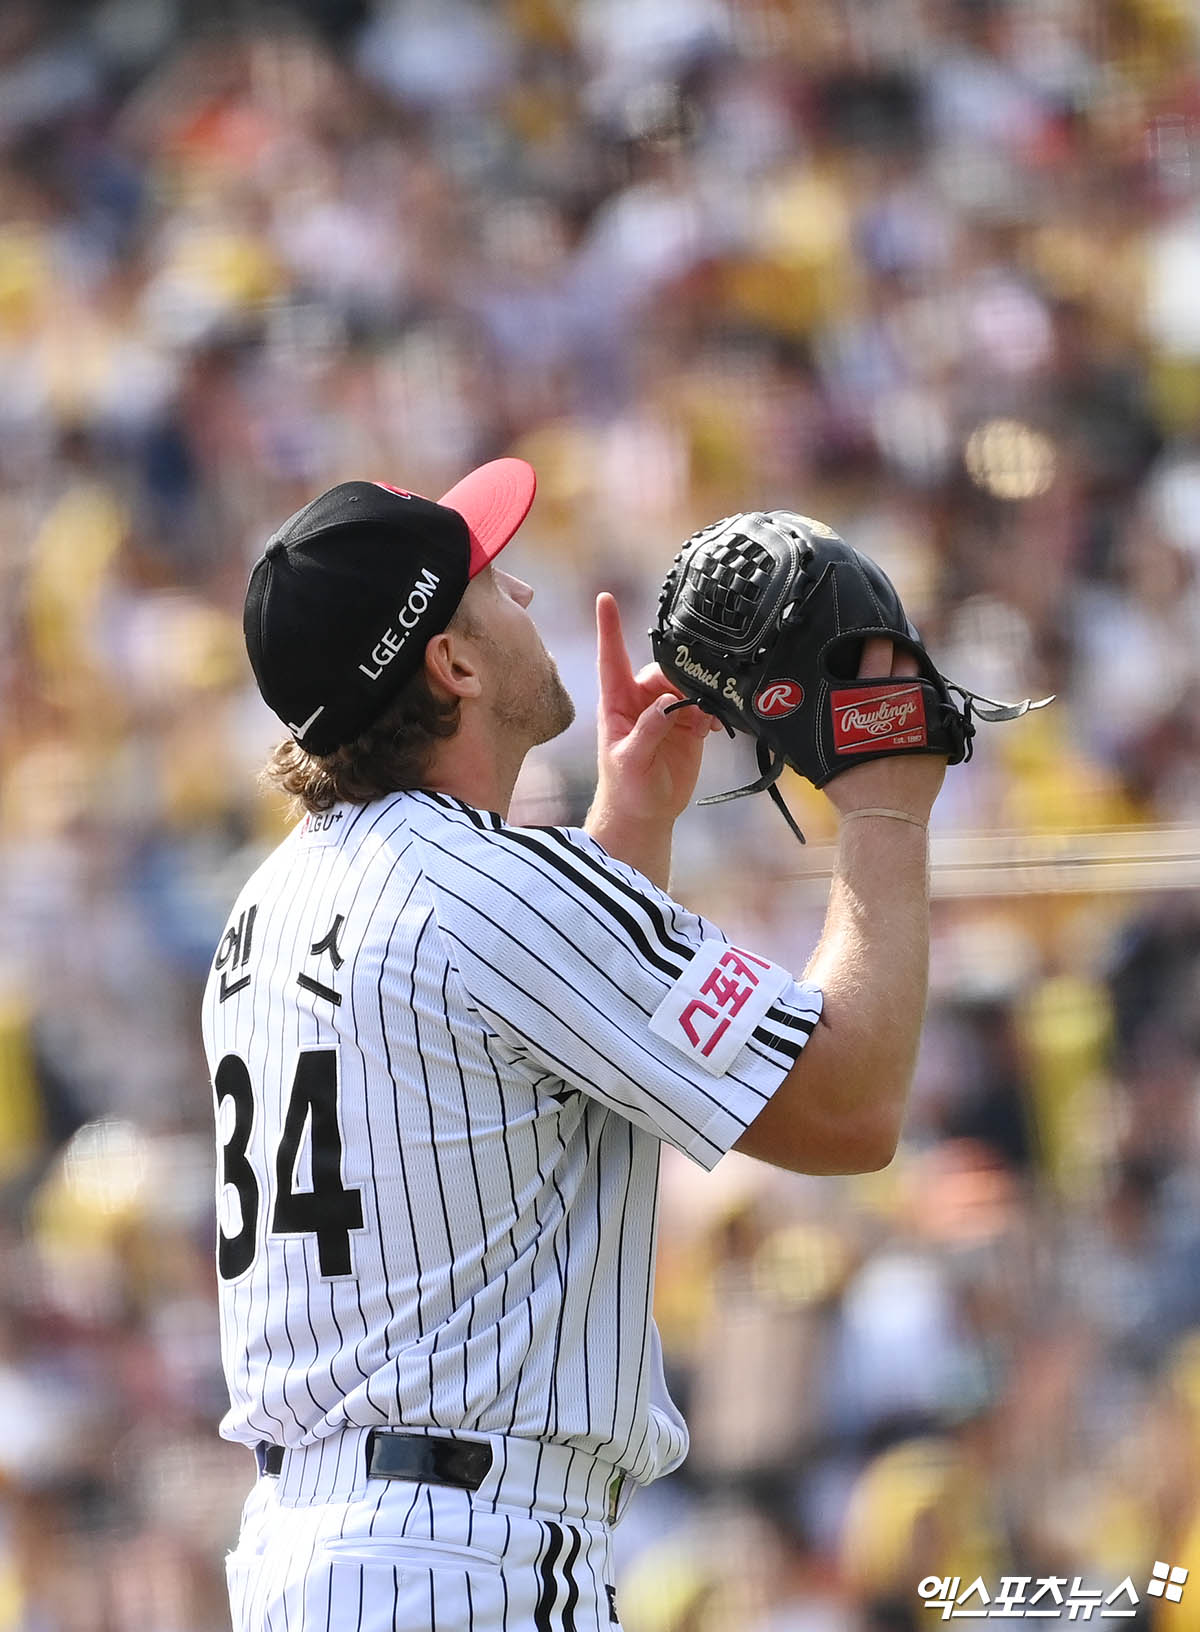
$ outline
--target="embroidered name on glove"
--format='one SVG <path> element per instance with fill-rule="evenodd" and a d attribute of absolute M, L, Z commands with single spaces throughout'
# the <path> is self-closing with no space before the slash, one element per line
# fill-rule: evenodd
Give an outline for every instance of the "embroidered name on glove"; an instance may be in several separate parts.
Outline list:
<path fill-rule="evenodd" d="M 772 1005 L 790 985 L 793 977 L 784 968 L 719 940 L 705 940 L 652 1015 L 649 1030 L 673 1045 L 714 1076 L 723 1075 Z"/>

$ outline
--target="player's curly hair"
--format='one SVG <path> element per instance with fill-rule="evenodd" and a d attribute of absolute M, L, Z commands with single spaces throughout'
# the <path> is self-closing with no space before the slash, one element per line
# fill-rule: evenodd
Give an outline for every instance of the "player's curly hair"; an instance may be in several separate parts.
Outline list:
<path fill-rule="evenodd" d="M 435 697 L 422 672 L 417 674 L 399 693 L 385 712 L 352 742 L 323 755 L 311 754 L 290 736 L 276 745 L 259 777 L 264 786 L 292 797 L 296 813 L 326 811 L 339 802 L 366 804 L 386 794 L 423 787 L 434 743 L 453 736 L 459 727 L 460 700 Z"/>

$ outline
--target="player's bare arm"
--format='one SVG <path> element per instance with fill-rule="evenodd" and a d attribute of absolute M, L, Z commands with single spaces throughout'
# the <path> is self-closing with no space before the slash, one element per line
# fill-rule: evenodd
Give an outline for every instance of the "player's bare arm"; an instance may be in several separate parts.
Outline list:
<path fill-rule="evenodd" d="M 823 1013 L 804 1053 L 735 1148 L 774 1165 L 815 1174 L 873 1171 L 886 1165 L 895 1153 L 915 1062 L 926 1001 L 929 949 L 927 822 L 946 770 L 944 759 L 922 756 L 878 761 L 857 767 L 829 785 L 827 792 L 841 816 L 833 881 L 822 937 L 803 974 L 824 992 Z M 897 654 L 888 672 L 889 642 L 868 641 L 861 674 L 912 673 L 915 667 L 907 654 Z"/>

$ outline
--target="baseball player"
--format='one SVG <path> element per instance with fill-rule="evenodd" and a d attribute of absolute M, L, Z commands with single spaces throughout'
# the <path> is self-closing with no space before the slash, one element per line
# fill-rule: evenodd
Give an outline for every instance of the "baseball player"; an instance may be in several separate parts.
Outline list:
<path fill-rule="evenodd" d="M 923 1011 L 927 962 L 926 822 L 946 765 L 938 752 L 855 763 L 829 789 L 843 820 L 825 931 L 802 977 L 728 938 L 667 894 L 673 821 L 691 798 L 710 721 L 651 667 L 633 674 L 613 598 L 599 597 L 599 777 L 584 829 L 519 828 L 505 818 L 524 755 L 568 726 L 574 709 L 529 612 L 534 592 L 497 563 L 534 499 L 534 474 L 522 460 L 502 459 L 474 471 L 436 503 L 380 483 L 344 482 L 285 522 L 252 570 L 244 613 L 249 657 L 263 697 L 288 728 L 269 770 L 306 813 L 242 889 L 217 949 L 202 1008 L 218 1130 L 218 1266 L 223 1357 L 231 1404 L 220 1431 L 253 1451 L 258 1471 L 227 1573 L 237 1631 L 604 1632 L 617 1624 L 609 1535 L 634 1490 L 680 1465 L 688 1430 L 667 1392 L 652 1313 L 659 1147 L 667 1141 L 708 1170 L 732 1147 L 789 1170 L 834 1174 L 879 1168 L 894 1151 Z M 878 636 L 863 645 L 862 675 L 913 674 L 909 653 Z"/>

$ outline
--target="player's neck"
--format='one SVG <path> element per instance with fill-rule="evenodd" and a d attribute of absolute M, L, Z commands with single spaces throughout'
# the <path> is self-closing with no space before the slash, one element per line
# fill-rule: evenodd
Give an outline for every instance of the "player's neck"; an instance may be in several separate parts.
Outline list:
<path fill-rule="evenodd" d="M 513 790 L 528 747 L 522 742 L 504 741 L 491 723 L 464 709 L 459 729 L 454 736 L 437 743 L 424 784 L 428 789 L 450 795 L 478 808 L 493 811 L 507 818 Z"/>

